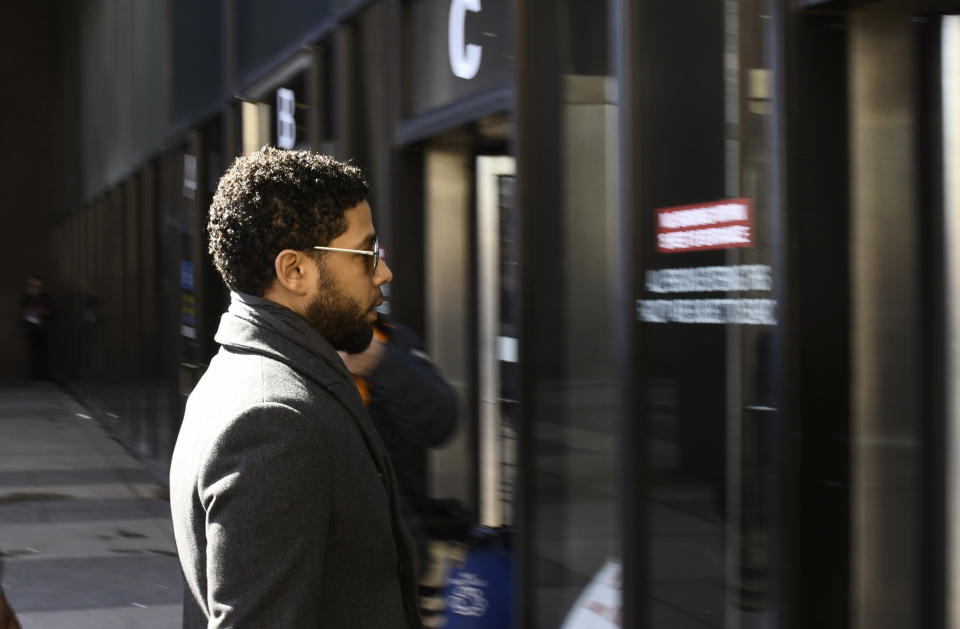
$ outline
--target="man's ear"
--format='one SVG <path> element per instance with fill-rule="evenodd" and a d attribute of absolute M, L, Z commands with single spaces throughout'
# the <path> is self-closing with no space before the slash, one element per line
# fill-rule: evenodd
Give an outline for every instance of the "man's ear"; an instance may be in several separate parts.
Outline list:
<path fill-rule="evenodd" d="M 277 281 L 281 286 L 298 295 L 303 295 L 308 292 L 306 263 L 308 265 L 308 257 L 303 253 L 288 248 L 279 253 L 275 259 L 275 270 Z"/>

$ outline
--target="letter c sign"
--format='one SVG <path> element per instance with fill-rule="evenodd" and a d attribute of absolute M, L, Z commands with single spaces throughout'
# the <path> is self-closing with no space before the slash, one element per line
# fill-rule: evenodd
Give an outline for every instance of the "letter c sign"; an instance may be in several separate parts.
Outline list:
<path fill-rule="evenodd" d="M 465 44 L 465 29 L 466 11 L 479 13 L 481 9 L 481 0 L 452 0 L 450 5 L 449 22 L 449 58 L 452 71 L 458 77 L 471 80 L 479 72 L 482 54 L 482 47 L 475 44 Z"/>

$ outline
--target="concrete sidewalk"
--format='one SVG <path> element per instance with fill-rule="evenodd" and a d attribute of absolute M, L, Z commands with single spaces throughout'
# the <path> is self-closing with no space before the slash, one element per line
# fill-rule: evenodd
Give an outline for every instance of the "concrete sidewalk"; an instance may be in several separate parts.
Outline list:
<path fill-rule="evenodd" d="M 138 461 L 62 390 L 50 384 L 23 383 L 0 385 L 0 544 L 4 565 L 3 586 L 25 629 L 169 629 L 181 625 L 182 582 L 173 537 L 166 490 Z"/>

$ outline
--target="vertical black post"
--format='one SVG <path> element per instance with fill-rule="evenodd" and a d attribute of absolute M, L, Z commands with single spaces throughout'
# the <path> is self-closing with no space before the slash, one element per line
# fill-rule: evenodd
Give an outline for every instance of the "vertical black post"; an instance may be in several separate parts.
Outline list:
<path fill-rule="evenodd" d="M 782 0 L 767 0 L 771 18 L 765 37 L 765 53 L 773 80 L 773 110 L 768 122 L 769 154 L 770 158 L 767 227 L 774 287 L 773 296 L 783 313 L 790 293 L 788 239 L 790 234 L 788 217 L 789 199 L 788 118 L 788 21 L 792 13 L 789 3 Z M 771 540 L 769 546 L 771 555 L 768 559 L 769 607 L 772 611 L 773 626 L 783 626 L 785 600 L 785 533 L 787 499 L 783 489 L 789 476 L 786 466 L 789 430 L 786 378 L 787 342 L 793 322 L 789 316 L 781 316 L 778 324 L 773 330 L 766 364 L 771 373 L 766 376 L 771 400 L 777 410 L 758 447 L 761 452 L 768 453 L 765 468 L 769 469 L 770 480 L 762 490 L 762 499 L 768 506 L 764 509 Z"/>
<path fill-rule="evenodd" d="M 635 284 L 642 279 L 635 271 L 641 267 L 641 221 L 634 219 L 641 214 L 639 187 L 642 141 L 639 120 L 641 114 L 638 75 L 641 67 L 639 48 L 639 11 L 635 0 L 609 0 L 611 74 L 616 78 L 618 94 L 619 160 L 619 203 L 617 243 L 619 263 L 616 290 L 615 342 L 620 443 L 621 505 L 620 533 L 622 537 L 623 605 L 623 628 L 638 629 L 646 625 L 647 611 L 646 573 L 647 525 L 645 506 L 645 457 L 638 454 L 644 452 L 645 418 L 638 410 L 635 366 L 640 355 L 639 339 L 635 336 L 634 305 L 639 289 Z"/>
<path fill-rule="evenodd" d="M 532 501 L 535 486 L 533 446 L 534 433 L 531 409 L 531 377 L 528 357 L 536 351 L 527 333 L 536 322 L 531 320 L 528 299 L 522 296 L 519 308 L 519 363 L 521 367 L 518 374 L 519 408 L 517 460 L 518 470 L 515 499 L 516 547 L 516 596 L 515 627 L 534 627 L 533 571 L 534 512 Z M 520 210 L 520 232 L 521 252 L 520 267 L 521 285 L 527 286 L 532 261 L 529 253 L 528 238 L 531 228 L 526 202 L 532 195 L 528 190 L 527 178 L 533 158 L 531 148 L 524 139 L 528 121 L 535 117 L 536 113 L 530 103 L 531 95 L 525 79 L 533 73 L 527 51 L 528 35 L 533 33 L 529 4 L 536 0 L 515 0 L 515 41 L 516 61 L 515 100 L 517 180 L 517 205 Z"/>
<path fill-rule="evenodd" d="M 781 488 L 778 599 L 782 627 L 799 629 L 812 626 L 841 629 L 849 626 L 851 589 L 850 558 L 851 519 L 850 460 L 851 401 L 850 220 L 847 19 L 842 13 L 798 13 L 784 0 L 777 16 L 785 48 L 781 50 L 776 97 L 781 106 L 776 115 L 786 122 L 786 202 L 789 208 L 783 220 L 790 239 L 783 241 L 777 263 L 782 270 L 776 281 L 788 291 L 779 297 L 782 312 L 785 407 L 781 443 L 782 461 Z"/>
<path fill-rule="evenodd" d="M 943 108 L 941 38 L 942 20 L 938 15 L 914 18 L 914 91 L 916 95 L 917 129 L 916 161 L 919 178 L 917 188 L 918 228 L 923 256 L 920 263 L 923 333 L 920 362 L 923 370 L 919 434 L 923 454 L 920 473 L 922 490 L 921 539 L 921 623 L 923 627 L 940 628 L 948 626 L 946 613 L 949 552 L 944 552 L 950 543 L 947 531 L 947 445 L 949 413 L 946 405 L 948 380 L 947 362 L 948 338 L 945 271 L 948 258 L 945 239 L 943 137 Z"/>
<path fill-rule="evenodd" d="M 519 307 L 519 370 L 517 383 L 520 396 L 518 431 L 518 481 L 516 490 L 517 564 L 517 605 L 516 628 L 536 627 L 536 567 L 535 541 L 538 524 L 535 507 L 537 470 L 535 456 L 536 425 L 541 413 L 550 413 L 555 423 L 563 423 L 558 414 L 565 412 L 556 391 L 548 392 L 543 384 L 561 381 L 563 365 L 562 333 L 565 313 L 559 305 L 564 303 L 563 266 L 565 262 L 560 214 L 562 204 L 560 148 L 560 62 L 557 21 L 558 6 L 554 0 L 516 0 L 515 9 L 515 150 L 517 169 L 516 203 L 519 210 L 520 273 L 522 290 Z"/>

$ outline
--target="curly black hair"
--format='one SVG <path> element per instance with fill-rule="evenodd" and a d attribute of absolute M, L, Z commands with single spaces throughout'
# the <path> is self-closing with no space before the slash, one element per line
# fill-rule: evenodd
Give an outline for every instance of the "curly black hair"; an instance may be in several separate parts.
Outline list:
<path fill-rule="evenodd" d="M 274 263 L 277 254 L 284 249 L 306 250 L 316 245 L 325 245 L 346 231 L 345 211 L 366 199 L 369 186 L 360 168 L 327 156 L 305 151 L 290 151 L 266 146 L 256 153 L 238 158 L 221 179 L 210 208 L 208 225 L 209 251 L 217 268 L 229 289 L 262 297 L 275 278 Z"/>

